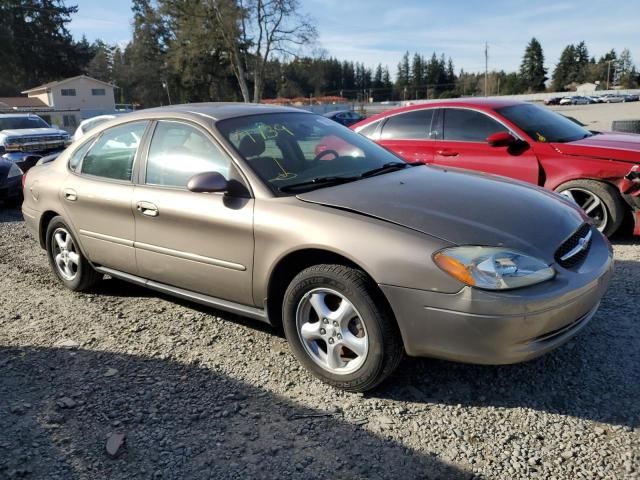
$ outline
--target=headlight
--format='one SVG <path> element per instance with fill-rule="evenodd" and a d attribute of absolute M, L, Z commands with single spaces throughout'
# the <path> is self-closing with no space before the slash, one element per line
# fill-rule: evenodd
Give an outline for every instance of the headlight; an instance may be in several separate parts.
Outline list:
<path fill-rule="evenodd" d="M 465 284 L 479 288 L 493 290 L 502 290 L 519 288 L 539 283 L 554 277 L 555 273 L 554 269 L 538 259 L 518 252 L 502 248 L 477 246 L 465 246 L 444 249 L 436 253 L 433 258 L 436 264 L 447 273 Z"/>
<path fill-rule="evenodd" d="M 12 163 L 9 169 L 8 173 L 7 178 L 12 178 L 17 176 L 21 176 L 23 173 L 21 169 L 14 163 Z"/>

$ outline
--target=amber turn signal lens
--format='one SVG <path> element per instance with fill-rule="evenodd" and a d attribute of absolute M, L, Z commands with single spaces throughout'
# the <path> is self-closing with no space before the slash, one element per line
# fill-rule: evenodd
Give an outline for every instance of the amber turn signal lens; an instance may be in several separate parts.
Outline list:
<path fill-rule="evenodd" d="M 469 269 L 462 263 L 458 260 L 440 252 L 435 255 L 434 258 L 435 263 L 443 270 L 455 278 L 464 283 L 471 286 L 475 286 L 476 283 Z"/>

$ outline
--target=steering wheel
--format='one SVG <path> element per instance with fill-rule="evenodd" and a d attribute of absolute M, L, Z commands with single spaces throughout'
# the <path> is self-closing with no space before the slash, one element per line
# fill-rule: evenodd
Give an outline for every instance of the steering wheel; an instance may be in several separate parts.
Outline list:
<path fill-rule="evenodd" d="M 326 149 L 317 154 L 311 162 L 312 167 L 313 167 L 325 156 L 329 154 L 333 155 L 335 161 L 335 159 L 340 157 L 339 153 L 337 151 L 330 149 Z"/>

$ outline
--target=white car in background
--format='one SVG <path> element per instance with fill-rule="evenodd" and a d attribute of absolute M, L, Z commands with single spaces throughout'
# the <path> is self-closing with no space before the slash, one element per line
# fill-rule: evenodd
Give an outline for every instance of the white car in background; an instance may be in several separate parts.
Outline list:
<path fill-rule="evenodd" d="M 73 140 L 76 141 L 84 136 L 85 134 L 99 125 L 108 121 L 116 118 L 116 115 L 102 115 L 94 117 L 82 121 L 74 133 Z"/>

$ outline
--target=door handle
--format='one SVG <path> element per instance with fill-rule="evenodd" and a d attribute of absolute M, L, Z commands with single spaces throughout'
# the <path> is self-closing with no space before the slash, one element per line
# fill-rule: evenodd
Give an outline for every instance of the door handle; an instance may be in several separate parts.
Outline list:
<path fill-rule="evenodd" d="M 63 195 L 65 200 L 70 201 L 76 201 L 77 199 L 77 194 L 75 190 L 68 188 L 63 190 Z"/>
<path fill-rule="evenodd" d="M 447 157 L 452 157 L 460 155 L 458 153 L 458 152 L 446 149 L 447 150 L 438 150 L 436 153 L 439 155 Z"/>
<path fill-rule="evenodd" d="M 136 203 L 136 209 L 143 215 L 151 217 L 155 217 L 159 215 L 159 211 L 156 205 L 150 202 L 141 201 Z"/>

